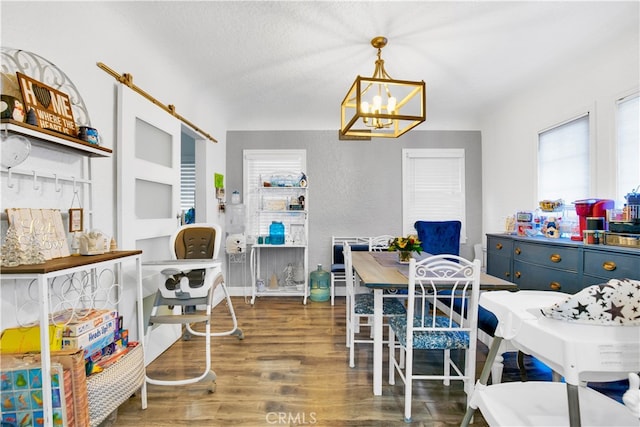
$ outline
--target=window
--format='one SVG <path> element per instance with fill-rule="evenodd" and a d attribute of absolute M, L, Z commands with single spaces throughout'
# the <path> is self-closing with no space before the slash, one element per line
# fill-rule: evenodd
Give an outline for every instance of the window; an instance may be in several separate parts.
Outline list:
<path fill-rule="evenodd" d="M 243 150 L 243 186 L 244 198 L 248 213 L 256 211 L 259 207 L 260 201 L 255 189 L 261 186 L 264 178 L 274 175 L 290 175 L 294 178 L 298 177 L 300 173 L 306 171 L 306 150 L 282 150 L 273 149 L 269 150 Z M 282 217 L 276 214 L 272 216 L 263 213 L 262 215 L 249 215 L 246 230 L 249 236 L 267 235 L 271 221 L 281 221 Z"/>
<path fill-rule="evenodd" d="M 538 200 L 551 200 L 562 199 L 567 203 L 577 200 L 588 198 L 590 190 L 590 178 L 589 167 L 590 163 L 589 150 L 589 113 L 539 133 L 538 150 Z"/>
<path fill-rule="evenodd" d="M 450 220 L 458 220 L 462 221 L 461 238 L 461 243 L 466 243 L 465 190 L 465 149 L 404 149 L 402 162 L 403 172 L 403 234 L 415 233 L 414 223 L 419 220 L 435 221 Z"/>
<path fill-rule="evenodd" d="M 632 191 L 637 189 L 640 184 L 640 105 L 640 96 L 637 94 L 620 99 L 617 103 L 617 182 L 616 201 L 620 207 L 626 202 L 624 196 Z"/>

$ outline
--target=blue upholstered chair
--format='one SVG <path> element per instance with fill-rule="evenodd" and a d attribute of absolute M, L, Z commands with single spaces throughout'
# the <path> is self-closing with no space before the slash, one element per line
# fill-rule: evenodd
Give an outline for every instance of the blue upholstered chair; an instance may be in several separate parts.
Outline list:
<path fill-rule="evenodd" d="M 461 222 L 456 220 L 448 221 L 416 221 L 414 225 L 416 230 L 424 252 L 434 255 L 446 254 L 459 255 L 461 226 Z"/>
<path fill-rule="evenodd" d="M 447 221 L 416 221 L 414 225 L 423 249 L 426 253 L 433 255 L 450 254 L 455 255 L 459 255 L 460 244 L 461 222 L 456 220 L 451 220 Z M 478 336 L 481 342 L 490 347 L 498 323 L 497 319 L 493 313 L 480 306 L 478 307 Z M 495 384 L 501 382 L 502 366 L 502 350 L 497 357 L 494 365 L 492 382 Z M 454 310 L 459 316 L 461 313 L 461 301 L 459 298 L 451 301 L 444 300 L 438 301 L 438 308 L 446 312 L 450 309 L 446 306 L 453 302 Z M 500 349 L 506 351 L 506 343 L 504 349 Z M 466 310 L 464 315 L 466 318 Z"/>

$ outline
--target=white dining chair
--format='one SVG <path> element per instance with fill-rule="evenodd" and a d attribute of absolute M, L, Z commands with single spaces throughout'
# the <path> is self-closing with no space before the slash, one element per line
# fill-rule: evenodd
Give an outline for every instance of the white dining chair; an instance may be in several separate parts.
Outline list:
<path fill-rule="evenodd" d="M 370 237 L 369 246 L 369 250 L 374 252 L 387 251 L 390 245 L 390 243 L 394 238 L 394 236 L 388 235 L 380 235 L 378 236 Z"/>
<path fill-rule="evenodd" d="M 345 278 L 348 306 L 346 324 L 348 338 L 349 356 L 349 367 L 355 367 L 355 344 L 367 343 L 373 345 L 373 340 L 370 336 L 366 338 L 356 338 L 356 334 L 360 331 L 360 326 L 365 324 L 369 326 L 373 325 L 374 303 L 374 298 L 372 293 L 356 293 L 355 276 L 352 261 L 351 247 L 348 243 L 344 245 Z M 383 303 L 383 315 L 385 320 L 391 317 L 406 314 L 406 310 L 403 304 L 397 298 L 384 298 Z M 361 321 L 366 319 L 366 323 Z"/>
<path fill-rule="evenodd" d="M 411 422 L 412 390 L 414 380 L 441 380 L 445 386 L 449 386 L 451 380 L 463 380 L 468 403 L 474 388 L 477 338 L 477 317 L 479 294 L 481 264 L 479 260 L 469 261 L 458 256 L 445 254 L 429 257 L 417 262 L 414 258 L 410 260 L 406 315 L 389 318 L 389 384 L 395 384 L 395 373 L 403 380 L 405 387 L 404 417 L 406 422 Z M 444 356 L 444 364 L 437 373 L 416 373 L 413 366 L 414 350 L 442 351 Z M 448 316 L 435 309 L 438 299 L 448 299 L 450 307 L 457 298 L 469 314 L 462 322 L 456 321 L 454 310 L 449 310 Z M 464 365 L 451 358 L 451 350 L 464 352 Z M 404 353 L 404 367 L 398 355 Z"/>

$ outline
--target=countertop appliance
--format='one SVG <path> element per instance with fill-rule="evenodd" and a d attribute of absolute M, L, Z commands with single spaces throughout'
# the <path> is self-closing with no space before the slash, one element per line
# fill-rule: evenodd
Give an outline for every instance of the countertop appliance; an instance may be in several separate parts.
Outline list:
<path fill-rule="evenodd" d="M 571 236 L 571 239 L 579 241 L 583 239 L 583 232 L 588 229 L 587 226 L 587 218 L 592 217 L 601 217 L 606 219 L 607 215 L 607 209 L 613 209 L 615 204 L 614 200 L 606 199 L 597 199 L 594 198 L 590 199 L 577 200 L 572 203 L 575 205 L 576 213 L 579 218 L 579 224 L 580 236 Z M 606 222 L 605 223 L 605 229 L 607 229 Z"/>

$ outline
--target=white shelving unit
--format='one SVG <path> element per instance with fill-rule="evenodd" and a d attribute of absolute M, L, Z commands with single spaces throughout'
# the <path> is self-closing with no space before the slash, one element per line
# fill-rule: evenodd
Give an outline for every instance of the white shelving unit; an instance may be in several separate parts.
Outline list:
<path fill-rule="evenodd" d="M 252 290 L 251 303 L 254 304 L 257 297 L 264 296 L 301 296 L 305 305 L 308 295 L 308 188 L 296 186 L 270 187 L 260 186 L 252 189 L 252 202 L 249 207 L 249 217 L 253 220 L 250 224 L 250 233 L 256 235 L 256 243 L 252 244 L 250 253 L 251 285 Z M 271 244 L 268 240 L 270 224 L 274 221 L 282 222 L 285 229 L 285 244 Z M 259 280 L 264 286 L 258 284 Z"/>

